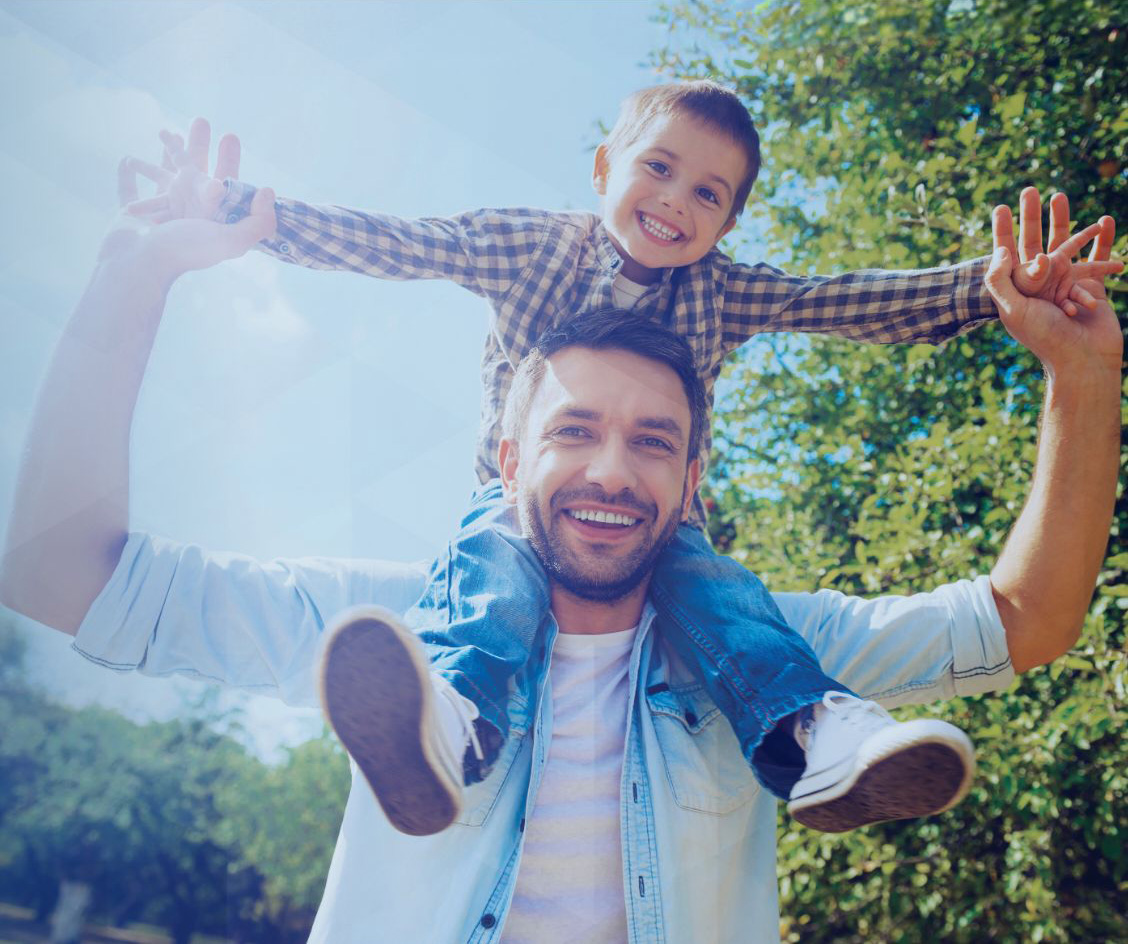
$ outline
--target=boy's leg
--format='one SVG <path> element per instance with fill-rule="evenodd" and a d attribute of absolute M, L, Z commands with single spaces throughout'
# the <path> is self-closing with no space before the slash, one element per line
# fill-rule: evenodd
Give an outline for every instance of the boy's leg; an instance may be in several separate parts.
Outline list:
<path fill-rule="evenodd" d="M 402 831 L 417 835 L 437 832 L 450 824 L 459 813 L 462 786 L 483 780 L 495 762 L 508 733 L 513 675 L 527 663 L 537 634 L 549 611 L 547 580 L 537 558 L 516 531 L 510 507 L 502 501 L 500 485 L 493 483 L 479 490 L 459 532 L 432 567 L 425 593 L 403 620 L 379 608 L 365 607 L 344 615 L 330 631 L 322 667 L 323 704 L 334 729 L 369 782 L 393 824 Z"/>
<path fill-rule="evenodd" d="M 807 642 L 789 627 L 762 582 L 738 563 L 715 553 L 701 531 L 683 524 L 657 563 L 650 592 L 668 643 L 694 671 L 732 725 L 744 753 L 762 783 L 777 796 L 792 800 L 788 809 L 804 824 L 826 831 L 844 831 L 866 823 L 928 815 L 953 806 L 966 792 L 974 765 L 970 742 L 959 729 L 940 721 L 897 722 L 872 702 L 861 702 L 848 689 L 824 673 Z"/>

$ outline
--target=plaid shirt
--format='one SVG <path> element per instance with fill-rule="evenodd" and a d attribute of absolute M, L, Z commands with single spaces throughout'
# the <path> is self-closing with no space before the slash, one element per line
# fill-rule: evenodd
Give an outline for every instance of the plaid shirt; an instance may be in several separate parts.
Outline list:
<path fill-rule="evenodd" d="M 496 476 L 501 416 L 515 367 L 548 327 L 586 313 L 612 306 L 612 282 L 622 262 L 598 216 L 582 212 L 552 212 L 536 209 L 481 209 L 446 219 L 407 220 L 338 207 L 316 207 L 286 199 L 276 201 L 277 234 L 258 247 L 281 260 L 316 269 L 344 270 L 387 279 L 448 279 L 489 300 L 495 316 L 482 358 L 483 398 L 476 468 L 482 482 Z M 682 335 L 691 344 L 712 412 L 714 384 L 728 353 L 759 332 L 799 331 L 836 335 L 868 343 L 941 342 L 997 316 L 984 284 L 985 259 L 946 268 L 909 271 L 864 270 L 834 277 L 794 277 L 766 264 L 740 265 L 715 248 L 696 264 L 664 271 L 662 279 L 647 289 L 634 310 Z M 231 223 L 247 213 L 255 188 L 230 180 L 220 216 Z M 702 525 L 705 513 L 698 498 L 693 517 Z M 707 435 L 702 459 L 707 459 L 711 438 Z"/>

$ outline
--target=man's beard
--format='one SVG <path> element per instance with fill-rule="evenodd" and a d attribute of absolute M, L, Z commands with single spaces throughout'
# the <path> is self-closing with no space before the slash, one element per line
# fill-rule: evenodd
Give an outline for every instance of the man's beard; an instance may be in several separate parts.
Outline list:
<path fill-rule="evenodd" d="M 600 559 L 594 551 L 582 560 L 567 545 L 554 523 L 556 516 L 552 508 L 547 516 L 535 495 L 528 493 L 520 499 L 518 508 L 523 532 L 543 565 L 550 580 L 581 599 L 602 603 L 613 603 L 625 598 L 649 577 L 659 556 L 672 538 L 678 526 L 681 503 L 664 522 L 654 521 L 658 507 L 640 500 L 628 491 L 610 497 L 598 485 L 555 493 L 550 503 L 555 509 L 568 502 L 587 500 L 640 512 L 643 521 L 635 527 L 646 528 L 651 540 L 643 540 L 629 555 Z M 655 527 L 661 528 L 654 537 Z"/>

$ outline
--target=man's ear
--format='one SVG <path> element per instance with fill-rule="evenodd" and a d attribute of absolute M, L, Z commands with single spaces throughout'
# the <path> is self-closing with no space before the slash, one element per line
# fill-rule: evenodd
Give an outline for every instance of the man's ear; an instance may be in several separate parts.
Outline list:
<path fill-rule="evenodd" d="M 596 148 L 592 178 L 593 188 L 598 195 L 603 196 L 606 192 L 607 177 L 610 169 L 607 144 L 603 143 Z"/>
<path fill-rule="evenodd" d="M 702 466 L 700 458 L 695 458 L 688 465 L 683 498 L 683 505 L 681 518 L 683 522 L 687 520 L 701 479 Z"/>
<path fill-rule="evenodd" d="M 515 442 L 504 437 L 500 442 L 498 453 L 498 463 L 505 501 L 513 505 L 517 498 L 518 449 Z"/>

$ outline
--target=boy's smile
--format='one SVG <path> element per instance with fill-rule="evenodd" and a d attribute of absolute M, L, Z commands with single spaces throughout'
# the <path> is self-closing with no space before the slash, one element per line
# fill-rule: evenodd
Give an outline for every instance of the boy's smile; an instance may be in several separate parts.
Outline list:
<path fill-rule="evenodd" d="M 653 120 L 636 142 L 611 154 L 603 144 L 597 149 L 593 179 L 594 188 L 603 198 L 604 224 L 623 261 L 622 273 L 630 280 L 645 284 L 658 280 L 661 269 L 688 265 L 704 257 L 733 226 L 733 198 L 748 169 L 747 159 L 741 147 L 729 137 L 690 117 L 675 113 Z"/>

